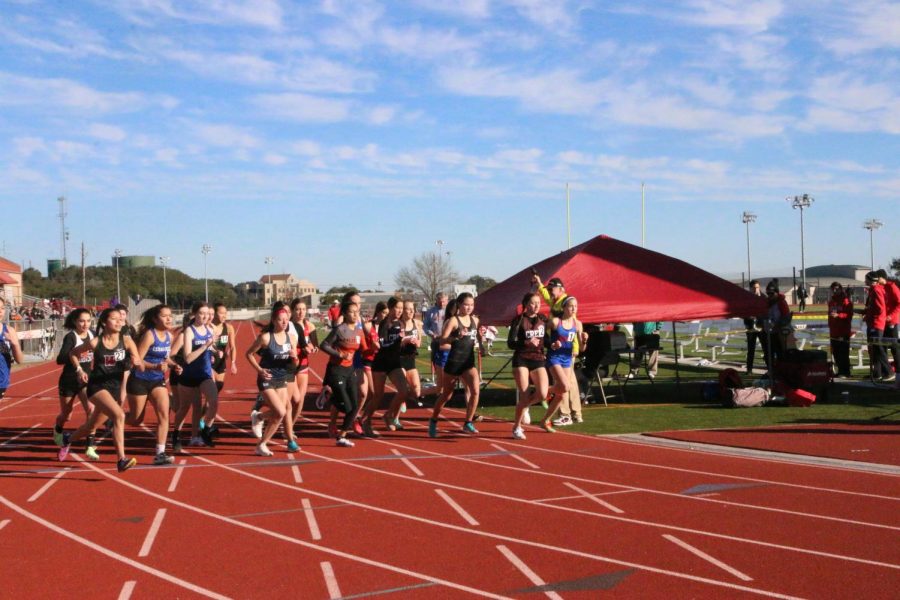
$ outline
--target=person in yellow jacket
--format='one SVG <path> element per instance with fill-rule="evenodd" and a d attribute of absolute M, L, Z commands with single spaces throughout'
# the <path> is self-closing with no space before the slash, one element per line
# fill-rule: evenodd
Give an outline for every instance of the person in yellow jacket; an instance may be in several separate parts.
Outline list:
<path fill-rule="evenodd" d="M 565 394 L 559 407 L 560 416 L 552 422 L 554 426 L 565 426 L 583 422 L 581 407 L 580 392 L 573 368 L 571 371 L 569 391 Z M 556 277 L 551 278 L 545 286 L 537 273 L 533 271 L 532 278 L 532 283 L 537 286 L 537 291 L 549 306 L 551 315 L 561 318 L 563 313 L 563 306 L 568 295 L 560 278 Z M 573 344 L 573 357 L 579 355 L 582 340 L 576 338 Z"/>

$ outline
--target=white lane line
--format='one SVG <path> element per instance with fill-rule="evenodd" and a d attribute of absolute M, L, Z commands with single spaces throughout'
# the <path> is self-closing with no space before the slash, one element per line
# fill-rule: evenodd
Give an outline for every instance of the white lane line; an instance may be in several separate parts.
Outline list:
<path fill-rule="evenodd" d="M 292 475 L 293 473 L 294 481 L 299 484 L 303 482 L 301 474 L 298 465 L 291 465 Z M 288 459 L 294 461 L 296 457 L 292 454 L 287 454 Z"/>
<path fill-rule="evenodd" d="M 9 519 L 5 519 L 1 521 L 0 522 L 0 530 L 1 530 L 12 521 Z"/>
<path fill-rule="evenodd" d="M 672 535 L 663 533 L 662 537 L 670 541 L 701 558 L 709 562 L 744 581 L 754 581 L 751 577 L 741 572 L 698 549 L 692 546 Z"/>
<path fill-rule="evenodd" d="M 546 503 L 576 499 L 581 498 L 581 494 L 578 495 L 549 498 L 535 499 L 533 502 Z M 592 496 L 597 497 L 603 496 L 623 494 L 636 492 L 638 490 L 615 490 L 617 491 L 603 492 L 592 494 Z"/>
<path fill-rule="evenodd" d="M 40 425 L 40 423 L 38 423 L 3 442 L 0 443 L 0 447 L 4 446 L 25 435 Z"/>
<path fill-rule="evenodd" d="M 320 562 L 322 572 L 324 577 L 328 591 L 330 600 L 335 600 L 341 598 L 342 594 L 336 579 L 331 563 L 327 561 Z"/>
<path fill-rule="evenodd" d="M 496 548 L 520 571 L 526 576 L 531 583 L 538 587 L 546 585 L 546 582 L 531 569 L 516 555 L 504 545 L 497 545 Z M 554 591 L 545 591 L 547 597 L 557 600 L 562 600 L 562 597 Z"/>
<path fill-rule="evenodd" d="M 320 530 L 313 510 L 309 499 L 305 498 L 301 500 L 304 511 L 311 534 L 312 540 L 321 540 L 322 538 Z"/>
<path fill-rule="evenodd" d="M 79 543 L 108 557 L 126 564 L 145 573 L 149 574 L 204 596 L 218 600 L 231 600 L 227 597 L 139 562 L 93 542 L 44 519 L 7 500 L 4 496 L 0 496 L 0 503 L 14 511 L 56 533 Z M 95 470 L 104 476 L 108 474 L 96 467 Z M 114 479 L 111 475 L 109 479 Z"/>
<path fill-rule="evenodd" d="M 52 390 L 57 389 L 58 385 L 54 385 L 46 389 L 42 390 L 23 399 L 7 404 L 1 408 L 0 406 L 0 411 L 4 411 L 17 405 L 27 401 L 40 395 L 44 393 Z"/>
<path fill-rule="evenodd" d="M 62 471 L 56 474 L 53 478 L 48 481 L 27 500 L 27 502 L 33 502 L 40 498 L 45 492 L 63 476 L 68 472 L 67 469 L 66 471 Z"/>
<path fill-rule="evenodd" d="M 613 512 L 620 514 L 624 514 L 623 510 L 601 499 L 596 497 L 588 492 L 568 482 L 564 482 L 565 485 L 585 498 L 589 499 Z"/>
<path fill-rule="evenodd" d="M 475 519 L 443 490 L 441 489 L 434 489 L 435 493 L 439 495 L 446 502 L 466 521 L 473 526 L 478 526 L 479 522 Z"/>
<path fill-rule="evenodd" d="M 184 465 L 187 463 L 187 459 L 182 459 L 179 461 L 179 465 L 175 470 L 172 479 L 168 487 L 168 492 L 174 492 L 180 480 L 182 473 L 184 469 Z"/>
<path fill-rule="evenodd" d="M 491 446 L 505 455 L 517 460 L 521 462 L 530 468 L 540 470 L 541 467 L 529 461 L 515 453 L 510 451 L 503 447 L 492 443 Z"/>
<path fill-rule="evenodd" d="M 118 600 L 129 600 L 133 592 L 137 582 L 135 581 L 126 581 L 123 586 L 121 591 L 118 597 Z"/>
<path fill-rule="evenodd" d="M 392 453 L 400 458 L 401 462 L 407 466 L 413 473 L 419 477 L 424 477 L 424 473 L 413 463 L 409 459 L 405 458 L 399 450 L 395 449 L 391 449 Z"/>
<path fill-rule="evenodd" d="M 140 557 L 145 557 L 149 555 L 152 547 L 166 513 L 166 509 L 161 507 L 157 512 L 141 548 L 138 555 Z"/>

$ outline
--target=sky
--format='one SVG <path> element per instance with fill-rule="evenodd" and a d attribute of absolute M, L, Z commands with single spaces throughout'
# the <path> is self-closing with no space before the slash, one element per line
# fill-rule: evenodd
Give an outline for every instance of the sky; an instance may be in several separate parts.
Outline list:
<path fill-rule="evenodd" d="M 460 273 L 503 279 L 532 263 L 600 234 L 642 244 L 641 187 L 644 183 L 645 245 L 721 275 L 737 277 L 748 268 L 744 210 L 758 216 L 750 228 L 751 274 L 787 273 L 800 263 L 800 214 L 785 198 L 808 193 L 816 201 L 803 213 L 806 264 L 870 264 L 870 236 L 862 222 L 875 217 L 884 223 L 874 234 L 876 267 L 900 254 L 900 3 L 883 0 L 684 0 L 679 2 L 562 0 L 310 0 L 84 0 L 78 1 L 0 0 L 0 255 L 45 270 L 47 259 L 61 257 L 58 196 L 66 197 L 69 263 L 77 262 L 84 242 L 88 264 L 110 264 L 112 254 L 170 256 L 169 265 L 198 277 L 203 275 L 202 244 L 210 244 L 207 275 L 238 283 L 266 274 L 265 256 L 274 257 L 271 273 L 288 272 L 324 288 L 351 283 L 363 288 L 390 287 L 398 269 L 423 252 L 442 250 Z"/>

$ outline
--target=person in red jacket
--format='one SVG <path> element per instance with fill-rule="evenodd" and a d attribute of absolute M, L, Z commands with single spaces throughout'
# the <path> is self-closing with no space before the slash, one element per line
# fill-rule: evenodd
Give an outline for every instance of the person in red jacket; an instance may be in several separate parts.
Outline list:
<path fill-rule="evenodd" d="M 883 269 L 879 269 L 877 273 L 879 284 L 883 286 L 885 291 L 886 319 L 886 323 L 884 331 L 884 337 L 888 339 L 889 346 L 893 359 L 894 371 L 900 366 L 900 344 L 898 344 L 898 320 L 900 320 L 900 288 L 895 281 L 888 279 L 887 272 Z M 895 375 L 894 372 L 889 372 L 889 375 Z"/>
<path fill-rule="evenodd" d="M 871 271 L 865 275 L 865 281 L 868 288 L 868 294 L 865 308 L 862 312 L 867 328 L 867 336 L 869 347 L 871 374 L 873 379 L 891 382 L 895 380 L 888 363 L 886 348 L 882 340 L 887 322 L 887 315 L 885 295 L 885 288 L 878 281 L 877 272 Z"/>
<path fill-rule="evenodd" d="M 840 282 L 833 282 L 830 287 L 832 295 L 828 303 L 828 322 L 831 344 L 831 349 L 836 375 L 844 377 L 851 377 L 851 371 L 849 354 L 850 346 L 851 326 L 853 315 L 853 305 Z"/>

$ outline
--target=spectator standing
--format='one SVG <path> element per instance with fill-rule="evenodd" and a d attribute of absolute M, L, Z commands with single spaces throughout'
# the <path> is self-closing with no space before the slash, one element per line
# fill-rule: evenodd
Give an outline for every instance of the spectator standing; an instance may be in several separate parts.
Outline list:
<path fill-rule="evenodd" d="M 647 372 L 650 379 L 655 379 L 658 369 L 659 348 L 658 337 L 654 340 L 652 336 L 658 333 L 662 326 L 661 322 L 633 322 L 634 353 L 631 361 L 629 379 L 637 377 L 639 369 L 646 354 L 648 362 Z M 649 349 L 648 346 L 654 346 Z"/>
<path fill-rule="evenodd" d="M 767 336 L 763 335 L 763 331 L 764 321 L 762 317 L 748 317 L 743 320 L 746 330 L 747 346 L 746 373 L 752 373 L 755 359 L 756 346 L 758 341 L 762 349 L 765 363 L 768 369 L 770 367 L 769 360 L 769 352 Z M 761 286 L 759 281 L 754 279 L 749 282 L 750 292 L 757 296 L 762 296 Z"/>
<path fill-rule="evenodd" d="M 328 325 L 330 329 L 334 329 L 342 322 L 341 315 L 341 309 L 339 300 L 335 299 L 332 303 L 331 307 L 327 310 L 328 318 Z"/>
<path fill-rule="evenodd" d="M 806 305 L 806 301 L 808 297 L 808 292 L 804 285 L 801 284 L 797 289 L 798 307 L 798 312 L 805 312 Z"/>
<path fill-rule="evenodd" d="M 895 380 L 887 360 L 886 348 L 882 340 L 887 321 L 887 314 L 885 296 L 885 288 L 880 284 L 875 271 L 871 271 L 865 275 L 865 281 L 868 288 L 868 294 L 865 307 L 862 311 L 867 329 L 867 338 L 869 346 L 871 373 L 873 379 L 891 382 Z"/>
<path fill-rule="evenodd" d="M 840 282 L 833 282 L 830 287 L 831 297 L 828 303 L 828 323 L 832 355 L 836 376 L 851 377 L 851 371 L 849 354 L 850 348 L 851 325 L 853 316 L 853 304 Z"/>
<path fill-rule="evenodd" d="M 423 318 L 424 332 L 433 340 L 441 336 L 445 310 L 448 302 L 448 298 L 447 294 L 443 292 L 439 292 L 436 297 L 434 305 L 429 309 L 424 312 Z"/>
<path fill-rule="evenodd" d="M 894 371 L 889 371 L 889 375 L 893 375 L 900 364 L 900 344 L 898 344 L 898 320 L 900 320 L 900 288 L 895 281 L 888 278 L 887 273 L 884 269 L 879 269 L 877 273 L 879 284 L 884 287 L 885 293 L 886 317 L 886 323 L 884 332 L 884 336 L 888 342 L 890 351 L 893 358 Z"/>
<path fill-rule="evenodd" d="M 792 315 L 784 296 L 780 291 L 777 279 L 773 279 L 767 284 L 766 291 L 768 310 L 766 319 L 764 323 L 764 330 L 769 339 L 769 355 L 773 366 L 782 356 L 786 348 L 786 339 L 790 331 Z"/>

